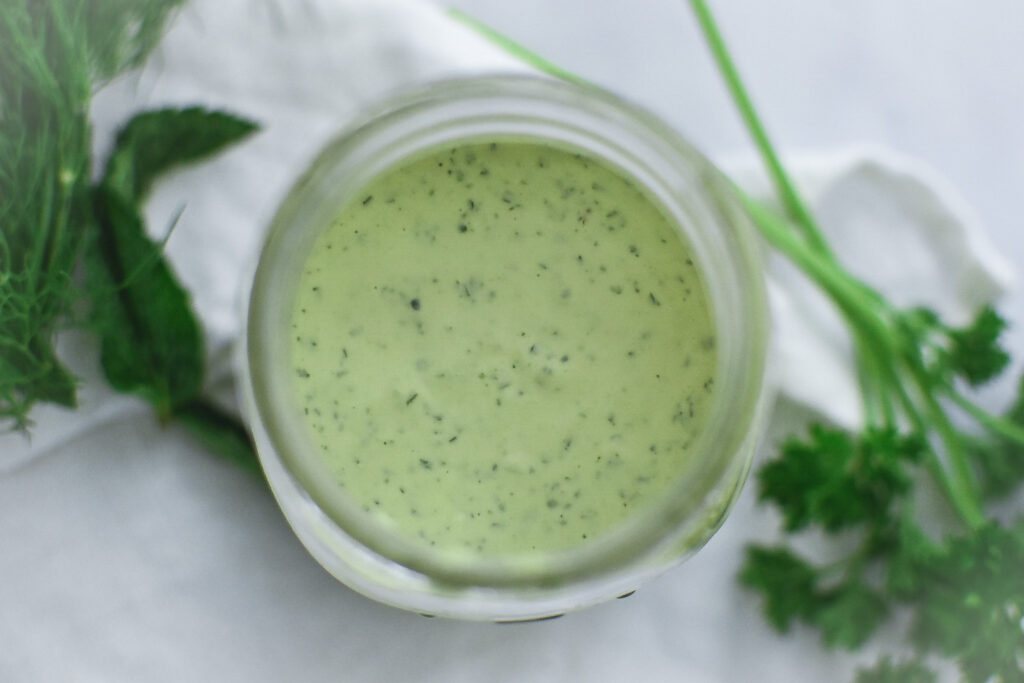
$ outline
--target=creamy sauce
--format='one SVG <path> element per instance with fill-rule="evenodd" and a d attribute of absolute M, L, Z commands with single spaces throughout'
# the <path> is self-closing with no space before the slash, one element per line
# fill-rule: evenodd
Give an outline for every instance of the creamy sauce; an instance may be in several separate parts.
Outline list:
<path fill-rule="evenodd" d="M 382 173 L 358 193 L 317 240 L 303 269 L 291 321 L 295 397 L 313 440 L 336 483 L 364 509 L 412 540 L 441 548 L 490 555 L 567 549 L 599 536 L 658 497 L 677 479 L 708 414 L 715 362 L 714 332 L 701 276 L 686 245 L 655 203 L 619 172 L 594 159 L 540 143 L 511 139 L 494 144 L 467 144 L 428 153 Z"/>

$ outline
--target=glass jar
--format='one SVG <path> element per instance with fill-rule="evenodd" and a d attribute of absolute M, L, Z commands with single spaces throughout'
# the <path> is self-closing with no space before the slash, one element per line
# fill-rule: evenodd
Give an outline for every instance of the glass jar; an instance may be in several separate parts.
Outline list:
<path fill-rule="evenodd" d="M 244 343 L 244 404 L 266 477 L 291 526 L 313 557 L 346 585 L 378 601 L 424 614 L 480 620 L 514 621 L 549 617 L 629 593 L 700 548 L 722 523 L 747 474 L 763 419 L 768 318 L 761 265 L 755 237 L 728 181 L 675 131 L 651 115 L 601 90 L 540 77 L 496 76 L 440 82 L 390 98 L 331 141 L 285 199 L 272 224 L 253 282 Z M 438 551 L 406 541 L 348 499 L 317 458 L 293 397 L 289 323 L 299 274 L 316 238 L 371 178 L 423 150 L 494 138 L 542 141 L 577 150 L 600 159 L 645 190 L 671 220 L 695 256 L 707 294 L 717 342 L 715 388 L 707 420 L 689 461 L 669 491 L 602 536 L 569 549 L 514 557 L 472 557 Z"/>

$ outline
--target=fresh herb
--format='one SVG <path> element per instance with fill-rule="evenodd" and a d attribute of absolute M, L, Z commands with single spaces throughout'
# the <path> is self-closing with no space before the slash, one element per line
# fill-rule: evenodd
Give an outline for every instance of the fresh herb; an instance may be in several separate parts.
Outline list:
<path fill-rule="evenodd" d="M 168 420 L 180 407 L 198 398 L 203 376 L 203 344 L 200 326 L 190 306 L 188 296 L 159 252 L 161 246 L 147 237 L 138 205 L 157 176 L 181 163 L 199 159 L 252 132 L 256 126 L 223 113 L 192 108 L 163 110 L 138 114 L 119 134 L 104 177 L 93 191 L 93 212 L 96 226 L 84 252 L 93 303 L 94 319 L 102 341 L 101 362 L 108 382 L 119 391 L 139 394 L 151 403 L 160 417 Z"/>
<path fill-rule="evenodd" d="M 71 275 L 85 236 L 91 225 L 89 105 L 94 86 L 141 61 L 154 45 L 166 16 L 182 0 L 109 0 L 100 4 L 86 0 L 1 0 L 0 5 L 0 428 L 25 428 L 31 407 L 39 400 L 73 407 L 76 399 L 76 380 L 58 359 L 54 349 L 54 337 L 65 321 L 75 294 Z"/>
<path fill-rule="evenodd" d="M 798 620 L 821 629 L 825 645 L 856 648 L 865 642 L 888 614 L 900 609 L 911 614 L 908 643 L 920 657 L 897 667 L 886 660 L 859 680 L 930 680 L 922 658 L 933 653 L 956 660 L 965 681 L 1024 681 L 1024 521 L 1003 525 L 986 510 L 987 498 L 1016 490 L 1024 477 L 1024 398 L 1005 416 L 992 415 L 972 402 L 965 391 L 1000 376 L 1011 360 L 998 341 L 1006 323 L 987 305 L 963 328 L 946 325 L 933 310 L 901 310 L 848 273 L 830 250 L 816 222 L 781 165 L 748 98 L 704 0 L 690 0 L 717 63 L 775 183 L 783 208 L 782 217 L 747 197 L 742 199 L 765 237 L 788 256 L 832 299 L 852 335 L 867 425 L 857 434 L 813 424 L 808 438 L 786 441 L 780 458 L 763 466 L 758 475 L 760 499 L 781 509 L 788 533 L 812 527 L 853 541 L 853 548 L 837 557 L 800 557 L 788 546 L 750 547 L 740 581 L 761 593 L 769 620 L 782 631 Z M 933 477 L 958 521 L 931 537 L 915 499 L 915 475 L 922 467 Z M 836 599 L 853 591 L 858 600 Z"/>
<path fill-rule="evenodd" d="M 137 114 L 119 133 L 113 151 L 108 160 L 103 184 L 116 190 L 126 199 L 137 201 L 144 199 L 152 184 L 160 175 L 179 166 L 200 160 L 253 133 L 257 128 L 252 122 L 243 120 L 226 113 L 193 107 L 182 109 L 167 109 Z"/>
<path fill-rule="evenodd" d="M 115 389 L 139 395 L 151 404 L 162 421 L 178 418 L 216 451 L 254 466 L 253 452 L 241 424 L 201 397 L 204 358 L 202 331 L 185 292 L 162 253 L 162 245 L 147 236 L 140 207 L 155 179 L 172 167 L 204 158 L 255 131 L 255 125 L 227 114 L 192 108 L 139 113 L 120 132 L 101 181 L 92 183 L 91 131 L 88 114 L 92 94 L 104 81 L 140 63 L 160 38 L 167 15 L 183 0 L 108 0 L 99 4 L 88 0 L 1 0 L 0 5 L 0 297 L 0 428 L 27 429 L 31 407 L 39 401 L 75 406 L 77 382 L 53 351 L 56 334 L 69 327 L 85 327 L 100 336 L 103 374 Z M 84 281 L 72 275 L 79 265 L 84 266 Z"/>
<path fill-rule="evenodd" d="M 937 679 L 936 674 L 919 660 L 913 659 L 895 663 L 890 657 L 885 656 L 872 668 L 859 670 L 854 683 L 934 683 Z"/>
<path fill-rule="evenodd" d="M 778 157 L 740 79 L 705 0 L 689 1 L 730 93 L 776 188 L 781 210 L 775 210 L 735 190 L 764 238 L 799 267 L 836 305 L 852 337 L 865 417 L 864 429 L 855 433 L 821 424 L 810 425 L 807 435 L 786 440 L 777 459 L 764 465 L 757 476 L 760 499 L 779 508 L 787 534 L 813 529 L 832 537 L 842 551 L 811 558 L 786 545 L 749 547 L 739 580 L 762 596 L 766 619 L 782 633 L 798 622 L 819 629 L 826 647 L 859 648 L 896 612 L 910 616 L 905 645 L 915 655 L 900 662 L 884 656 L 875 667 L 858 672 L 859 683 L 935 681 L 926 659 L 937 655 L 955 661 L 966 681 L 1023 681 L 1024 673 L 1024 517 L 1012 523 L 998 521 L 987 506 L 995 498 L 1016 491 L 1024 479 L 1024 392 L 1006 415 L 994 415 L 973 403 L 967 391 L 1001 375 L 1011 359 L 998 340 L 1006 324 L 992 307 L 983 307 L 968 326 L 946 325 L 933 310 L 899 308 L 844 269 Z M 939 532 L 930 533 L 918 503 L 922 475 L 933 477 L 955 520 Z M 559 76 L 564 72 L 504 37 L 496 43 L 537 68 Z"/>

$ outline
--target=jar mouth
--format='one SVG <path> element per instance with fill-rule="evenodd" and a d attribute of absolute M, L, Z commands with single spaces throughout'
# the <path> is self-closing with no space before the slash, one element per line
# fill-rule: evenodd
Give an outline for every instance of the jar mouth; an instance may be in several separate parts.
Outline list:
<path fill-rule="evenodd" d="M 540 77 L 499 75 L 437 82 L 392 96 L 335 137 L 291 190 L 274 219 L 256 271 L 248 312 L 246 362 L 254 416 L 267 436 L 269 447 L 257 448 L 266 470 L 269 458 L 342 535 L 361 545 L 366 552 L 453 587 L 556 586 L 614 573 L 640 558 L 679 550 L 680 543 L 702 544 L 725 515 L 719 500 L 730 476 L 746 476 L 764 395 L 768 319 L 761 266 L 754 236 L 728 182 L 698 152 L 659 119 L 597 88 Z M 292 397 L 288 324 L 300 270 L 315 240 L 349 200 L 374 176 L 426 149 L 495 137 L 553 143 L 592 155 L 638 183 L 664 211 L 696 257 L 718 342 L 715 383 L 709 416 L 683 472 L 664 495 L 637 510 L 635 515 L 594 539 L 568 549 L 518 555 L 487 557 L 432 549 L 393 533 L 361 509 L 333 483 L 310 440 Z M 736 491 L 729 489 L 725 506 L 730 505 Z"/>

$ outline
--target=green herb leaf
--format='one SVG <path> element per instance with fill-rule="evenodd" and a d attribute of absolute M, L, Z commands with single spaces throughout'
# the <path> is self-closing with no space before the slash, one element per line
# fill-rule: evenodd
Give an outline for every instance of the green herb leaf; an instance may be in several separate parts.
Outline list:
<path fill-rule="evenodd" d="M 28 348 L 9 348 L 0 353 L 0 376 L 17 382 L 21 387 L 17 394 L 0 395 L 5 404 L 12 407 L 22 401 L 33 403 L 37 401 L 49 402 L 67 407 L 74 407 L 76 403 L 76 380 L 55 356 L 53 347 L 48 343 L 43 343 L 40 338 L 28 340 Z M 14 392 L 8 385 L 3 388 L 8 392 Z M 16 416 L 12 413 L 6 416 Z"/>
<path fill-rule="evenodd" d="M 949 333 L 951 342 L 950 361 L 953 371 L 965 378 L 973 387 L 982 384 L 1001 374 L 1011 360 L 1009 354 L 999 346 L 999 337 L 1006 327 L 1006 323 L 991 306 L 985 306 L 978 313 L 971 325 L 961 329 L 952 329 Z"/>
<path fill-rule="evenodd" d="M 210 402 L 200 399 L 181 405 L 175 412 L 175 419 L 191 431 L 207 449 L 257 476 L 262 478 L 262 470 L 247 431 L 236 418 Z"/>
<path fill-rule="evenodd" d="M 910 488 L 910 479 L 905 469 L 907 464 L 919 461 L 923 445 L 916 436 L 902 436 L 892 428 L 870 430 L 858 439 L 846 432 L 816 424 L 810 427 L 809 440 L 791 438 L 784 443 L 780 457 L 762 467 L 758 475 L 761 500 L 776 503 L 785 515 L 787 530 L 794 531 L 816 522 L 830 532 L 865 522 L 879 522 L 887 518 L 891 503 Z"/>
<path fill-rule="evenodd" d="M 885 655 L 874 667 L 859 670 L 855 679 L 855 683 L 934 683 L 937 679 L 936 674 L 925 666 L 920 660 L 914 659 L 896 663 L 889 657 Z"/>
<path fill-rule="evenodd" d="M 813 621 L 821 630 L 825 644 L 829 647 L 840 647 L 852 650 L 860 647 L 889 615 L 889 608 L 882 595 L 859 580 L 850 580 L 842 583 L 821 595 L 822 608 L 813 615 Z"/>
<path fill-rule="evenodd" d="M 70 305 L 86 294 L 92 309 L 91 325 L 101 337 L 101 366 L 114 388 L 142 395 L 165 420 L 175 413 L 216 450 L 255 470 L 252 447 L 239 423 L 197 399 L 203 373 L 202 336 L 185 292 L 162 257 L 160 246 L 146 236 L 138 204 L 158 175 L 181 163 L 198 160 L 255 131 L 255 124 L 230 115 L 196 108 L 150 112 L 137 116 L 121 131 L 108 162 L 108 176 L 98 188 L 91 188 L 91 136 L 87 114 L 95 84 L 141 62 L 161 37 L 167 17 L 184 0 L 3 0 L 0 10 L 0 364 L 0 429 L 27 427 L 31 407 L 40 400 L 73 407 L 78 383 L 55 356 L 54 339 L 62 325 L 83 325 L 69 316 Z M 78 292 L 70 275 L 81 256 L 87 273 L 87 291 Z"/>
<path fill-rule="evenodd" d="M 918 591 L 922 580 L 920 574 L 923 567 L 928 567 L 945 559 L 945 549 L 927 536 L 917 525 L 904 518 L 891 544 L 886 550 L 888 554 L 885 569 L 886 573 L 885 580 L 888 593 L 901 600 L 912 600 Z"/>
<path fill-rule="evenodd" d="M 161 246 L 148 237 L 137 206 L 160 175 L 179 165 L 207 157 L 257 130 L 254 123 L 225 113 L 197 108 L 157 110 L 136 115 L 119 133 L 104 179 L 94 192 L 94 209 L 99 229 L 87 252 L 97 326 L 102 338 L 102 365 L 110 384 L 119 390 L 136 393 L 150 402 L 162 419 L 176 418 L 189 428 L 208 448 L 257 474 L 260 470 L 249 436 L 237 420 L 199 397 L 204 373 L 202 334 L 187 295 L 161 253 Z"/>
<path fill-rule="evenodd" d="M 1003 498 L 1019 489 L 1024 480 L 1024 446 L 1017 442 L 997 435 L 986 435 L 971 440 L 971 455 L 983 494 L 988 498 L 995 499 Z M 1019 383 L 1017 397 L 1012 407 L 1004 414 L 1003 419 L 1012 424 L 1024 429 L 1024 376 Z"/>
<path fill-rule="evenodd" d="M 108 160 L 104 183 L 120 192 L 126 199 L 139 201 L 148 193 L 154 180 L 161 174 L 177 166 L 205 158 L 246 137 L 259 129 L 255 123 L 223 112 L 194 107 L 182 109 L 164 109 L 137 114 L 118 134 L 113 153 Z"/>
<path fill-rule="evenodd" d="M 0 428 L 24 428 L 33 403 L 46 400 L 71 407 L 75 402 L 76 381 L 58 360 L 52 343 L 73 298 L 71 274 L 90 215 L 88 196 L 90 140 L 87 113 L 91 89 L 88 43 L 82 25 L 74 20 L 83 2 L 38 3 L 31 0 L 6 0 L 0 10 Z"/>
<path fill-rule="evenodd" d="M 0 9 L 0 430 L 26 427 L 32 407 L 38 400 L 74 406 L 77 382 L 58 360 L 53 343 L 62 327 L 78 324 L 68 313 L 79 296 L 71 276 L 93 219 L 90 190 L 91 136 L 88 115 L 96 78 L 108 78 L 138 63 L 155 44 L 167 15 L 183 0 L 46 0 L 4 0 Z"/>
<path fill-rule="evenodd" d="M 160 246 L 146 236 L 143 223 L 135 206 L 114 189 L 102 184 L 95 190 L 95 212 L 99 225 L 98 236 L 87 245 L 86 262 L 92 287 L 96 325 L 101 337 L 101 363 L 108 381 L 116 390 L 138 394 L 152 404 L 161 418 L 168 419 L 175 409 L 194 399 L 198 395 L 203 375 L 203 343 L 199 327 L 191 308 L 188 296 L 160 255 Z"/>
<path fill-rule="evenodd" d="M 202 336 L 187 295 L 162 257 L 160 247 L 147 236 L 136 203 L 146 195 L 155 179 L 175 166 L 211 155 L 256 130 L 254 123 L 224 113 L 189 108 L 157 110 L 136 115 L 119 133 L 103 182 L 95 191 L 94 210 L 99 227 L 98 238 L 91 243 L 89 253 L 98 326 L 102 335 L 102 364 L 108 380 L 116 389 L 143 395 L 164 419 L 198 396 L 203 376 Z"/>
<path fill-rule="evenodd" d="M 765 616 L 775 629 L 781 632 L 787 632 L 794 621 L 809 621 L 821 608 L 821 599 L 817 593 L 818 571 L 805 560 L 784 547 L 749 546 L 747 552 L 745 562 L 739 577 L 741 583 L 761 594 Z"/>
<path fill-rule="evenodd" d="M 889 609 L 882 594 L 856 578 L 827 585 L 826 574 L 785 546 L 770 547 L 750 546 L 739 578 L 742 583 L 762 595 L 764 615 L 777 631 L 786 632 L 796 620 L 820 628 L 826 646 L 854 649 L 860 646 L 888 616 Z"/>
<path fill-rule="evenodd" d="M 185 0 L 90 0 L 62 0 L 59 4 L 75 8 L 86 31 L 94 77 L 101 80 L 111 77 L 126 69 L 139 65 L 154 47 L 162 36 L 165 23 L 172 11 L 183 4 Z"/>
<path fill-rule="evenodd" d="M 918 603 L 910 637 L 922 649 L 935 650 L 947 656 L 958 658 L 966 680 L 982 683 L 994 675 L 1005 681 L 1024 681 L 1024 631 L 1021 627 L 1024 607 L 1024 526 L 1008 529 L 991 522 L 970 534 L 951 538 L 946 545 L 943 555 L 918 568 L 918 584 L 913 596 Z"/>

